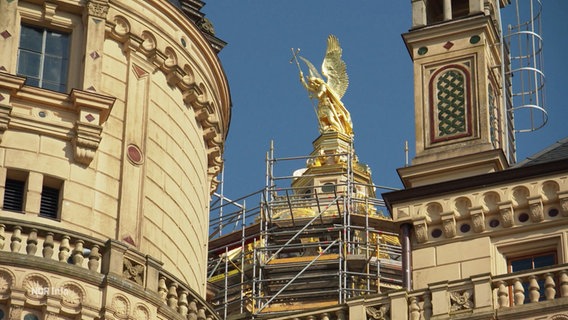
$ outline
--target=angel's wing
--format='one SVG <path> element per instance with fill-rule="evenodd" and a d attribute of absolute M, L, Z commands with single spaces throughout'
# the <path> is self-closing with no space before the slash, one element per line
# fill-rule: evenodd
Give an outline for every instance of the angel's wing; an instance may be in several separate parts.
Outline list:
<path fill-rule="evenodd" d="M 349 80 L 347 75 L 345 62 L 341 59 L 342 51 L 338 39 L 333 35 L 329 35 L 327 43 L 327 49 L 325 57 L 322 64 L 322 72 L 327 78 L 327 85 L 341 98 L 347 89 Z"/>
<path fill-rule="evenodd" d="M 307 59 L 301 56 L 299 56 L 301 60 L 305 62 L 305 63 L 308 67 L 309 71 L 309 75 L 312 77 L 316 77 L 323 80 L 322 76 L 320 74 L 313 64 Z"/>

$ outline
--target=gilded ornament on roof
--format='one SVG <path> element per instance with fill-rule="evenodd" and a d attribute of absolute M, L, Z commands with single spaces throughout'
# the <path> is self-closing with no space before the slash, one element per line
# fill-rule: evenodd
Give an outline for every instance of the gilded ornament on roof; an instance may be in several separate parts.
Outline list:
<path fill-rule="evenodd" d="M 317 99 L 318 101 L 316 113 L 318 118 L 320 133 L 332 131 L 338 132 L 349 135 L 353 135 L 353 128 L 350 114 L 341 100 L 348 86 L 348 76 L 346 70 L 346 65 L 342 58 L 342 51 L 338 39 L 333 35 L 329 35 L 327 42 L 327 50 L 322 65 L 320 74 L 314 65 L 307 59 L 301 56 L 296 56 L 299 50 L 293 52 L 297 65 L 300 70 L 300 79 L 302 84 L 307 90 L 311 99 Z M 304 76 L 303 72 L 297 59 L 298 57 L 307 65 L 309 72 L 308 76 Z"/>

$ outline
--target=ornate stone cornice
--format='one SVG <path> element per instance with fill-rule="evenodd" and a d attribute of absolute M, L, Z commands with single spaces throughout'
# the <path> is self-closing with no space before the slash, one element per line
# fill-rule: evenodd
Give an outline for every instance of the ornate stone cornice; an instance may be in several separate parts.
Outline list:
<path fill-rule="evenodd" d="M 195 119 L 201 126 L 205 145 L 207 149 L 208 177 L 211 193 L 215 191 L 219 182 L 215 179 L 221 171 L 223 164 L 222 155 L 224 148 L 224 142 L 228 126 L 229 105 L 223 105 L 228 101 L 224 95 L 229 93 L 223 90 L 217 91 L 224 88 L 225 84 L 215 82 L 226 80 L 217 76 L 208 75 L 209 79 L 204 78 L 203 71 L 210 66 L 203 67 L 198 65 L 194 68 L 195 62 L 191 59 L 199 59 L 199 57 L 192 57 L 190 50 L 181 50 L 177 44 L 158 42 L 160 35 L 153 30 L 141 29 L 137 21 L 128 18 L 113 11 L 109 20 L 112 21 L 111 27 L 107 29 L 107 34 L 112 38 L 125 44 L 125 50 L 139 53 L 146 57 L 159 71 L 163 72 L 169 85 L 177 88 L 183 94 L 183 103 L 191 107 L 195 115 Z M 200 51 L 197 55 L 202 55 Z"/>
<path fill-rule="evenodd" d="M 413 222 L 416 241 L 420 244 L 431 245 L 440 241 L 454 241 L 461 238 L 482 236 L 488 233 L 497 236 L 507 233 L 513 232 L 519 228 L 547 228 L 551 226 L 568 224 L 568 194 L 568 172 L 524 180 L 523 183 L 487 186 L 473 191 L 469 189 L 463 190 L 456 190 L 452 193 L 445 193 L 443 199 L 434 195 L 430 198 L 418 198 L 401 203 L 397 203 L 393 208 L 394 222 L 399 223 Z"/>
<path fill-rule="evenodd" d="M 89 16 L 98 17 L 96 18 L 106 19 L 109 8 L 109 5 L 107 1 L 101 0 L 89 0 L 87 3 L 87 11 Z"/>

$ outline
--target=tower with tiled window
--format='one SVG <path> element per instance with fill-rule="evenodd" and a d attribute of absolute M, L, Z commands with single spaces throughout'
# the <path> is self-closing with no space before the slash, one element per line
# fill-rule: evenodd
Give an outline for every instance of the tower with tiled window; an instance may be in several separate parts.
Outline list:
<path fill-rule="evenodd" d="M 230 98 L 227 82 L 217 55 L 225 43 L 215 37 L 211 25 L 200 10 L 204 2 L 155 0 L 146 1 L 68 0 L 39 1 L 1 0 L 0 5 L 0 216 L 0 319 L 155 319 L 218 318 L 205 301 L 208 216 L 208 203 L 222 165 L 221 155 L 230 120 Z"/>
<path fill-rule="evenodd" d="M 474 0 L 468 1 L 434 0 L 428 1 L 412 1 L 412 29 L 403 36 L 414 65 L 416 154 L 411 167 L 399 170 L 406 186 L 416 186 L 446 179 L 448 170 L 452 170 L 452 177 L 484 173 L 502 170 L 515 161 L 514 135 L 508 88 L 503 76 L 507 73 L 506 48 L 502 45 L 499 9 L 509 1 L 492 1 Z"/>

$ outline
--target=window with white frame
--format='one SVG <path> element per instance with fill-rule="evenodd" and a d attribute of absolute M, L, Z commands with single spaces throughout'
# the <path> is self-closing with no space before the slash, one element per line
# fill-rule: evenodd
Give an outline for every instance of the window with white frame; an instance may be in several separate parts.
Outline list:
<path fill-rule="evenodd" d="M 70 36 L 68 33 L 64 33 L 44 28 L 22 24 L 21 27 L 19 48 L 18 53 L 17 74 L 27 78 L 26 83 L 28 85 L 61 92 L 67 92 L 68 71 L 69 67 Z"/>

